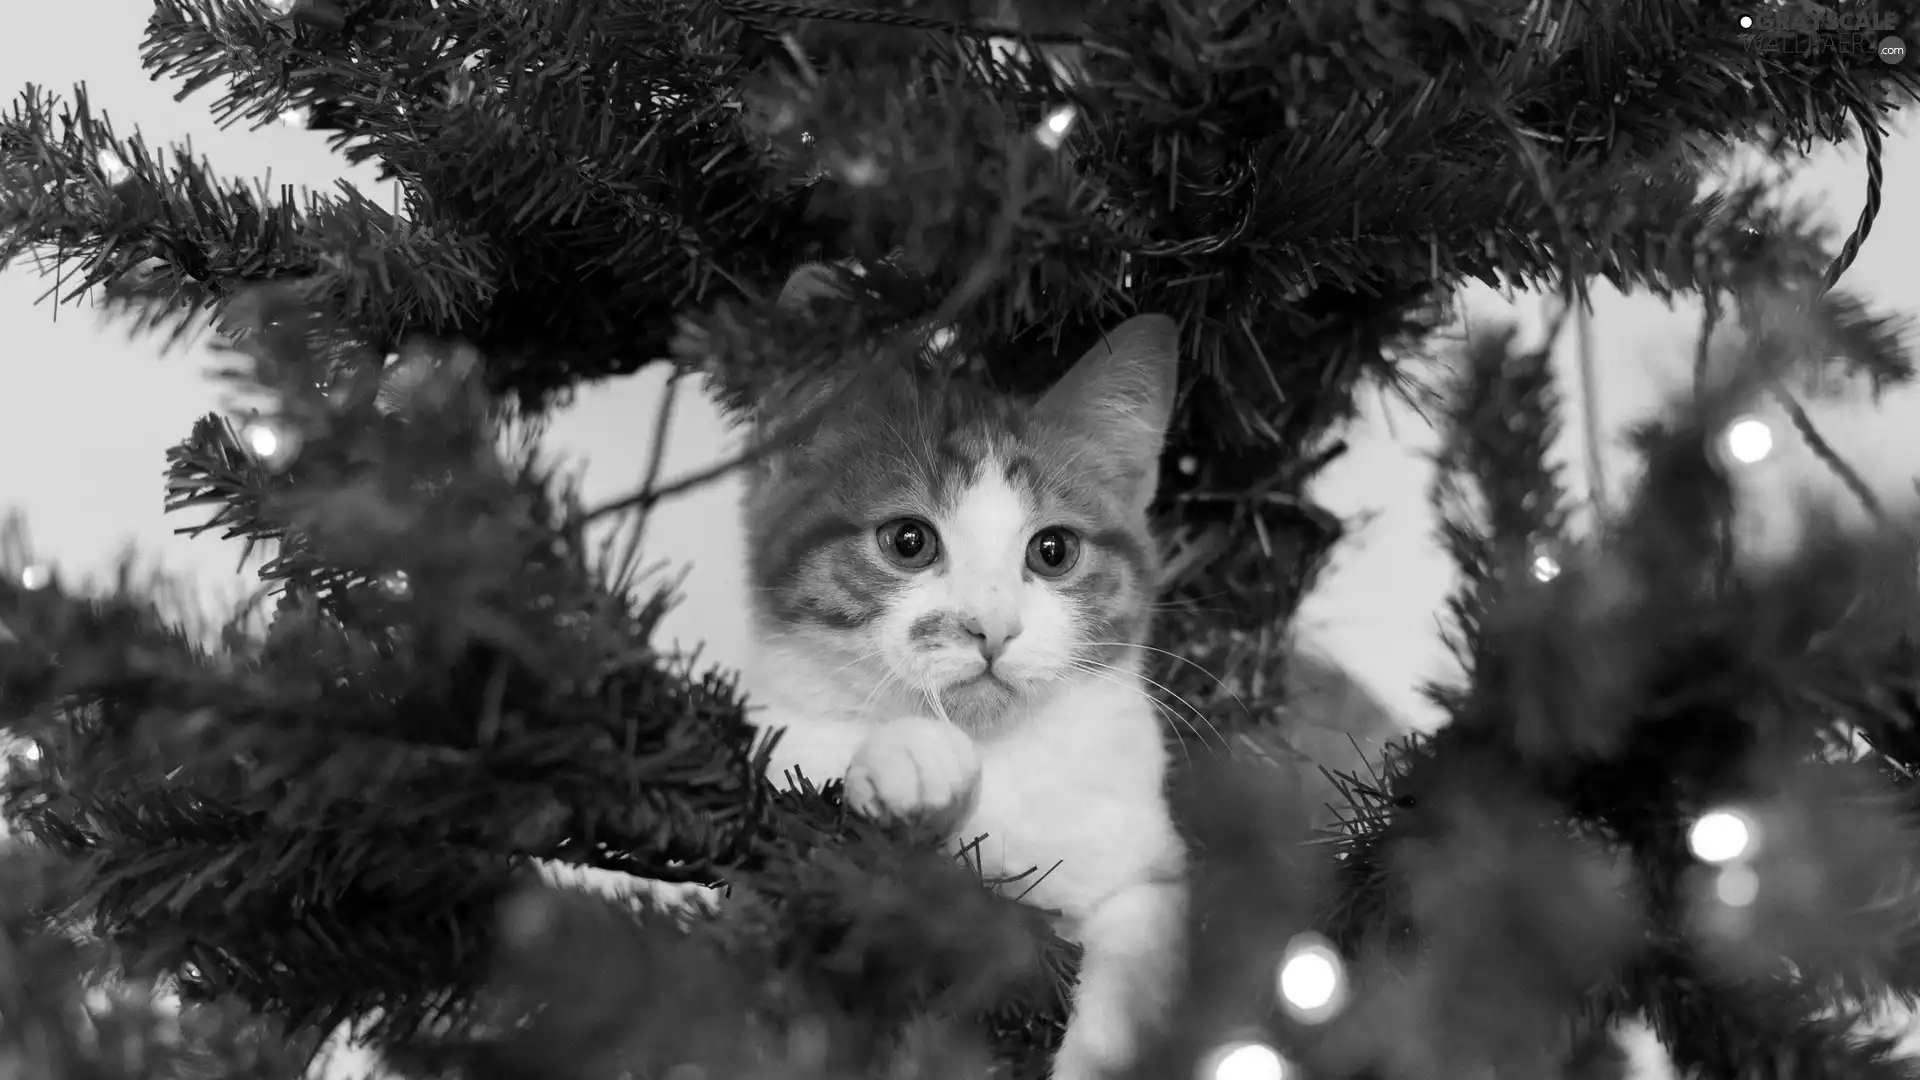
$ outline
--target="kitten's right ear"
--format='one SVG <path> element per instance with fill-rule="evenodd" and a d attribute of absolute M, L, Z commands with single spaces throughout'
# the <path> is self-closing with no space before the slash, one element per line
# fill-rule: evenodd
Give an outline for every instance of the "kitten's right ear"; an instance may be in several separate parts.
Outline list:
<path fill-rule="evenodd" d="M 1042 418 L 1092 440 L 1119 465 L 1135 501 L 1143 510 L 1154 498 L 1159 462 L 1175 402 L 1178 361 L 1178 325 L 1165 314 L 1147 314 L 1133 317 L 1106 333 L 1042 398 L 1035 409 Z"/>

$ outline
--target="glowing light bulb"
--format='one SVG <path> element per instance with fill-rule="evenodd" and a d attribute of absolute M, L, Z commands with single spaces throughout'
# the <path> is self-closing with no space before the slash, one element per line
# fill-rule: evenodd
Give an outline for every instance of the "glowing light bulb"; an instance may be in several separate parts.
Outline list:
<path fill-rule="evenodd" d="M 858 187 L 868 187 L 878 183 L 881 177 L 881 169 L 875 158 L 870 155 L 862 155 L 845 161 L 840 170 L 843 181 L 851 186 Z"/>
<path fill-rule="evenodd" d="M 1035 138 L 1049 150 L 1057 150 L 1065 141 L 1078 119 L 1078 111 L 1073 105 L 1063 105 L 1050 112 L 1035 132 Z"/>
<path fill-rule="evenodd" d="M 1755 21 L 1752 16 L 1743 14 L 1739 18 L 1738 22 L 1742 29 L 1751 29 Z"/>
<path fill-rule="evenodd" d="M 1535 579 L 1543 583 L 1552 581 L 1559 576 L 1562 571 L 1560 564 L 1550 554 L 1542 553 L 1536 555 L 1530 564 L 1530 572 Z"/>
<path fill-rule="evenodd" d="M 1755 464 L 1767 458 L 1774 448 L 1774 435 L 1768 424 L 1759 419 L 1749 417 L 1736 421 L 1728 427 L 1723 437 L 1726 453 L 1736 462 L 1746 465 Z"/>
<path fill-rule="evenodd" d="M 1346 982 L 1343 959 L 1326 939 L 1316 934 L 1307 933 L 1296 936 L 1288 945 L 1277 972 L 1276 983 L 1280 998 L 1294 1018 L 1305 1023 L 1318 1023 L 1330 1018 L 1345 1004 Z"/>
<path fill-rule="evenodd" d="M 37 591 L 45 588 L 52 584 L 54 575 L 50 567 L 43 565 L 30 565 L 20 571 L 19 579 L 22 587 L 30 591 Z"/>
<path fill-rule="evenodd" d="M 247 437 L 250 449 L 262 456 L 271 456 L 278 452 L 280 437 L 271 427 L 264 425 L 255 425 L 248 430 Z"/>
<path fill-rule="evenodd" d="M 1705 862 L 1718 864 L 1733 862 L 1747 855 L 1752 844 L 1752 829 L 1746 816 L 1737 811 L 1724 809 L 1707 812 L 1697 819 L 1689 830 L 1688 839 L 1690 849 L 1696 857 Z"/>
<path fill-rule="evenodd" d="M 1275 1049 L 1262 1043 L 1247 1041 L 1227 1044 L 1211 1054 L 1201 1067 L 1197 1080 L 1286 1080 L 1289 1070 L 1286 1061 Z"/>
<path fill-rule="evenodd" d="M 1715 879 L 1715 894 L 1721 903 L 1729 907 L 1740 908 L 1750 906 L 1757 898 L 1761 885 L 1759 875 L 1748 866 L 1735 864 L 1721 868 Z"/>
<path fill-rule="evenodd" d="M 952 326 L 938 328 L 932 332 L 928 339 L 928 348 L 932 351 L 937 353 L 944 352 L 951 348 L 957 339 L 957 334 Z"/>
<path fill-rule="evenodd" d="M 38 744 L 29 740 L 23 740 L 16 745 L 13 756 L 27 763 L 35 763 L 41 760 L 42 750 Z"/>
<path fill-rule="evenodd" d="M 382 576 L 379 580 L 379 588 L 390 597 L 396 599 L 403 599 L 410 594 L 411 585 L 409 576 L 403 571 L 394 571 Z"/>
<path fill-rule="evenodd" d="M 301 440 L 298 433 L 292 427 L 270 418 L 257 418 L 246 423 L 241 430 L 241 436 L 246 448 L 266 466 L 275 471 L 283 469 L 297 457 L 301 448 Z"/>

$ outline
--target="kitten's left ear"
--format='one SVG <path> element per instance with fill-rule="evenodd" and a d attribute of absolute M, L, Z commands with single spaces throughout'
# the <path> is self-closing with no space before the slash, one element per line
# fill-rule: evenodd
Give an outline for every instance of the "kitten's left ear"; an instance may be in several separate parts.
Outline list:
<path fill-rule="evenodd" d="M 815 262 L 798 266 L 784 284 L 777 300 L 778 305 L 784 308 L 804 310 L 817 300 L 827 299 L 846 300 L 846 291 L 837 270 L 827 264 Z"/>
<path fill-rule="evenodd" d="M 1170 317 L 1159 313 L 1134 316 L 1103 336 L 1043 397 L 1035 409 L 1043 419 L 1089 438 L 1118 459 L 1137 488 L 1137 499 L 1143 506 L 1152 500 L 1158 477 L 1159 463 L 1176 395 L 1178 360 L 1178 327 Z"/>
<path fill-rule="evenodd" d="M 746 411 L 760 434 L 765 436 L 776 418 L 791 418 L 802 414 L 825 399 L 835 388 L 827 373 L 814 374 L 772 379 L 748 405 Z M 791 312 L 807 313 L 816 302 L 845 301 L 847 293 L 838 270 L 829 264 L 814 262 L 798 266 L 784 283 L 777 297 L 776 305 Z"/>

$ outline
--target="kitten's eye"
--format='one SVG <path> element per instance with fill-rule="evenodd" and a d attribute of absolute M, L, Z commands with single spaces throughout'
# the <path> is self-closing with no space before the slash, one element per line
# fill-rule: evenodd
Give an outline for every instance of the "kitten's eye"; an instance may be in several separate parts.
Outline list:
<path fill-rule="evenodd" d="M 1060 527 L 1050 527 L 1035 534 L 1028 543 L 1026 562 L 1031 571 L 1046 577 L 1058 577 L 1071 570 L 1076 563 L 1080 552 L 1080 538 L 1073 531 Z"/>
<path fill-rule="evenodd" d="M 936 531 L 930 524 L 915 518 L 899 518 L 882 526 L 875 532 L 879 548 L 890 561 L 905 569 L 922 569 L 932 564 L 938 555 L 938 539 Z"/>

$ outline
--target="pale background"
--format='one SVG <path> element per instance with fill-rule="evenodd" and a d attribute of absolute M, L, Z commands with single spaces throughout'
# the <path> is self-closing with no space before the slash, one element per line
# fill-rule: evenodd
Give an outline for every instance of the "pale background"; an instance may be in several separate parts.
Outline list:
<path fill-rule="evenodd" d="M 236 585 L 236 550 L 210 537 L 194 540 L 170 535 L 181 523 L 161 515 L 163 454 L 203 412 L 220 406 L 219 389 L 203 377 L 209 356 L 202 348 L 167 354 L 78 308 L 36 304 L 51 282 L 18 268 L 0 278 L 0 507 L 26 510 L 37 550 L 72 571 L 105 568 L 127 545 L 222 596 Z M 1418 725 L 1434 719 L 1415 687 L 1448 664 L 1434 632 L 1436 610 L 1449 585 L 1447 564 L 1433 546 L 1425 496 L 1431 438 L 1418 418 L 1374 400 L 1348 454 L 1316 492 L 1337 513 L 1375 515 L 1347 545 L 1301 621 L 1315 643 L 1366 680 L 1384 701 Z M 81 80 L 124 130 L 137 126 L 155 143 L 189 139 L 227 175 L 323 188 L 343 177 L 374 189 L 371 169 L 345 170 L 316 134 L 290 127 L 221 131 L 210 121 L 204 100 L 172 101 L 173 85 L 151 83 L 137 64 L 148 0 L 89 0 L 84 4 L 20 4 L 0 44 L 0 90 L 29 81 L 61 91 Z M 1617 447 L 1617 430 L 1685 383 L 1698 321 L 1696 309 L 1670 310 L 1655 300 L 1605 295 L 1594 318 L 1601 407 L 1615 492 L 1630 464 Z M 648 536 L 651 559 L 690 566 L 685 603 L 666 628 L 670 636 L 707 643 L 708 655 L 723 662 L 739 657 L 741 630 L 732 486 L 723 484 L 662 508 Z M 552 428 L 552 447 L 585 463 L 589 498 L 621 491 L 637 482 L 660 379 L 654 372 L 587 392 Z M 1911 248 L 1920 238 L 1920 202 L 1897 195 L 1920 178 L 1920 139 L 1892 139 L 1886 158 L 1889 197 L 1873 236 L 1845 282 L 1881 303 L 1920 308 Z M 1829 434 L 1894 501 L 1911 500 L 1920 391 L 1908 391 L 1872 408 L 1863 401 L 1817 408 Z M 1864 198 L 1860 155 L 1829 152 L 1816 160 L 1799 179 L 1840 225 L 1851 223 Z M 720 452 L 727 432 L 712 410 L 692 399 L 678 413 L 667 472 L 704 462 Z M 1780 452 L 1751 478 L 1772 507 L 1804 476 L 1825 483 L 1783 426 Z M 1508 309 L 1500 298 L 1478 288 L 1468 295 L 1468 311 L 1493 315 Z M 1584 483 L 1577 424 L 1571 423 L 1565 453 L 1574 483 Z M 1570 332 L 1558 350 L 1570 395 L 1578 389 Z M 1528 299 L 1516 312 L 1538 326 L 1540 304 Z"/>
<path fill-rule="evenodd" d="M 169 355 L 80 309 L 37 304 L 50 282 L 20 268 L 0 278 L 0 507 L 26 511 L 37 550 L 72 574 L 103 570 L 131 543 L 147 560 L 189 576 L 210 596 L 227 596 L 237 585 L 235 549 L 214 539 L 187 540 L 161 512 L 163 451 L 185 435 L 195 417 L 220 405 L 220 391 L 203 377 L 209 355 L 199 348 Z M 1436 613 L 1450 584 L 1447 564 L 1433 546 L 1425 498 L 1431 437 L 1417 418 L 1373 400 L 1347 454 L 1316 492 L 1336 513 L 1375 515 L 1349 542 L 1301 620 L 1312 641 L 1347 666 L 1411 723 L 1428 727 L 1435 718 L 1416 692 L 1418 681 L 1445 672 L 1447 659 L 1435 635 Z M 227 175 L 323 188 L 342 176 L 372 189 L 371 170 L 345 170 L 319 136 L 287 126 L 220 132 L 207 115 L 205 101 L 173 102 L 171 84 L 151 84 L 138 66 L 138 48 L 149 0 L 30 4 L 14 2 L 0 46 L 0 90 L 31 81 L 61 91 L 82 80 L 124 131 L 138 125 L 154 143 L 189 139 Z M 1594 319 L 1601 411 L 1615 493 L 1629 468 L 1617 432 L 1686 383 L 1698 310 L 1670 310 L 1655 300 L 1605 295 Z M 732 485 L 721 485 L 661 508 L 647 536 L 651 560 L 690 565 L 685 602 L 666 631 L 724 663 L 739 659 L 743 634 Z M 551 447 L 585 463 L 588 499 L 614 494 L 636 484 L 660 382 L 658 373 L 590 391 L 552 426 Z M 1920 440 L 1920 391 L 1907 391 L 1872 407 L 1863 400 L 1819 405 L 1814 411 L 1831 438 L 1893 505 L 1911 504 Z M 1886 155 L 1889 196 L 1874 234 L 1845 283 L 1880 303 L 1920 309 L 1911 247 L 1920 239 L 1920 201 L 1901 196 L 1920 178 L 1920 138 L 1893 138 Z M 1787 520 L 1788 494 L 1804 484 L 1833 487 L 1781 423 L 1776 455 L 1746 477 L 1759 513 L 1777 524 Z M 1801 175 L 1798 188 L 1819 201 L 1838 226 L 1850 225 L 1863 200 L 1863 165 L 1858 153 L 1823 153 Z M 726 430 L 712 410 L 688 400 L 677 415 L 668 475 L 722 453 Z M 1479 289 L 1466 298 L 1475 319 L 1509 310 L 1501 298 Z M 1576 422 L 1563 450 L 1576 486 L 1584 480 Z M 1558 351 L 1570 395 L 1579 389 L 1570 333 Z M 1528 299 L 1516 311 L 1537 327 L 1540 304 Z"/>

